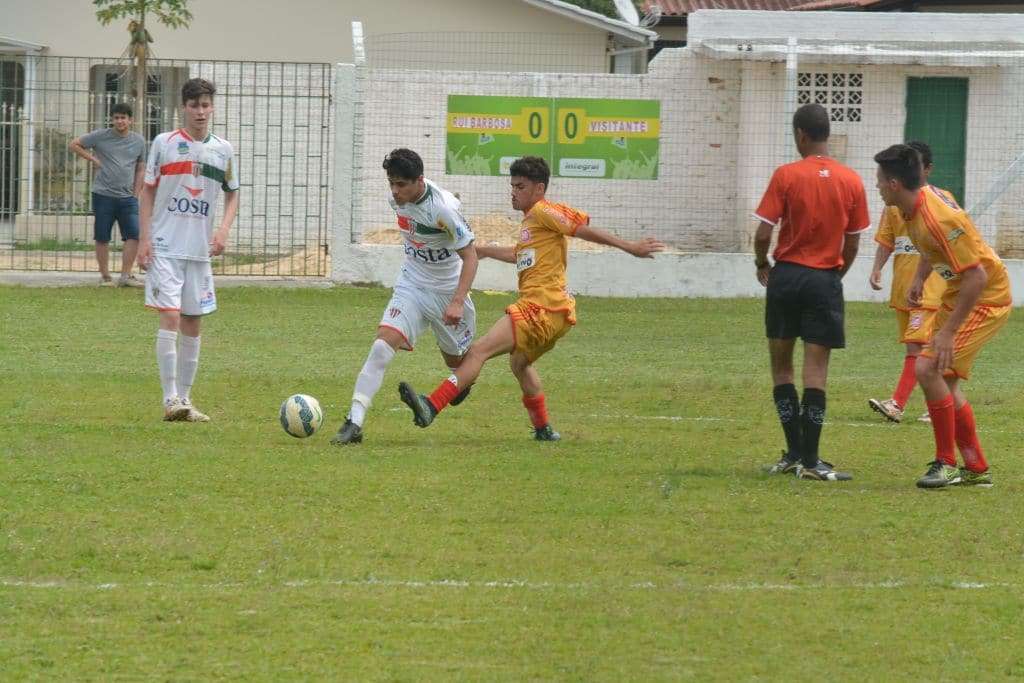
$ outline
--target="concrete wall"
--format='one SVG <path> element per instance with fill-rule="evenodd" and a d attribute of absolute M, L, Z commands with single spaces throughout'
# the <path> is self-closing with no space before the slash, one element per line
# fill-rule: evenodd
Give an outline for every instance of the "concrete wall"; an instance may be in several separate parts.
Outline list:
<path fill-rule="evenodd" d="M 194 17 L 189 29 L 172 30 L 154 22 L 148 27 L 155 40 L 152 47 L 157 57 L 169 59 L 317 62 L 352 62 L 351 21 L 362 21 L 365 35 L 443 32 L 459 33 L 467 40 L 490 34 L 573 34 L 587 36 L 603 52 L 607 32 L 516 0 L 380 0 L 372 3 L 353 0 L 303 0 L 298 3 L 283 3 L 276 0 L 207 0 L 189 4 Z M 61 0 L 0 0 L 0 35 L 48 46 L 50 55 L 73 56 L 118 56 L 125 50 L 129 37 L 124 19 L 103 27 L 97 23 L 92 2 Z M 478 56 L 485 61 L 493 50 L 481 39 Z"/>
<path fill-rule="evenodd" d="M 410 146 L 423 157 L 427 176 L 460 195 L 469 221 L 496 215 L 515 218 L 510 206 L 507 179 L 501 177 L 445 175 L 445 116 L 448 94 L 657 99 L 661 101 L 660 175 L 656 181 L 554 178 L 551 187 L 551 198 L 581 207 L 590 213 L 594 224 L 627 235 L 651 234 L 671 242 L 676 249 L 705 251 L 736 251 L 739 237 L 731 216 L 734 211 L 738 119 L 739 63 L 703 59 L 681 50 L 675 50 L 677 59 L 656 62 L 657 68 L 648 75 L 487 73 L 367 70 L 360 82 L 355 135 L 354 217 L 351 229 L 355 240 L 367 233 L 394 226 L 395 218 L 387 202 L 387 189 L 380 161 L 393 147 Z"/>
<path fill-rule="evenodd" d="M 590 252 L 571 251 L 569 256 L 568 279 L 570 290 L 576 294 L 598 296 L 711 298 L 764 297 L 764 290 L 756 280 L 752 256 L 744 254 L 714 254 L 678 253 L 658 254 L 654 260 L 637 259 L 618 251 Z M 356 282 L 393 286 L 405 256 L 401 246 L 345 244 L 334 255 L 332 279 L 338 282 Z M 847 301 L 888 302 L 891 270 L 886 270 L 881 291 L 873 291 L 868 284 L 872 261 L 870 244 L 862 243 L 862 248 L 868 252 L 859 257 L 844 279 L 844 294 Z M 517 285 L 514 266 L 487 259 L 481 261 L 474 285 L 475 290 L 515 291 Z M 1024 260 L 1007 260 L 1006 264 L 1014 292 L 1024 292 Z M 1024 305 L 1024 297 L 1018 297 L 1016 305 Z"/>

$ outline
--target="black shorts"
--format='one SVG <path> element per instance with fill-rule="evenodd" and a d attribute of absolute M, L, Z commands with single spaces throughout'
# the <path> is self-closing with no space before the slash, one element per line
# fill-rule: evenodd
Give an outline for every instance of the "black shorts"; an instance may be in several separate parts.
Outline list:
<path fill-rule="evenodd" d="M 845 344 L 844 323 L 844 303 L 841 279 L 838 271 L 817 269 L 789 262 L 777 262 L 770 272 L 767 288 L 765 313 L 766 337 L 776 339 L 788 339 L 799 337 L 807 342 L 831 348 L 843 348 Z"/>

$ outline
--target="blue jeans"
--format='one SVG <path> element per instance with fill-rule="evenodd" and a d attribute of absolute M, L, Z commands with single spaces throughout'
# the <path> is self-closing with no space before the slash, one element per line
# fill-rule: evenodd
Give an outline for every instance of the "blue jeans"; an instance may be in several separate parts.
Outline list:
<path fill-rule="evenodd" d="M 108 243 L 111 239 L 114 220 L 116 220 L 120 230 L 122 240 L 139 240 L 139 205 L 136 197 L 111 197 L 93 192 L 92 197 L 92 202 L 95 219 L 94 232 L 94 241 Z"/>

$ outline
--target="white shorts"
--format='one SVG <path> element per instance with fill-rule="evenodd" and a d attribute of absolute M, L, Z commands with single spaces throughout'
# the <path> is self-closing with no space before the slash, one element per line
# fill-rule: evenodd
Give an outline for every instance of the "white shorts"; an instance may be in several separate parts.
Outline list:
<path fill-rule="evenodd" d="M 402 335 L 405 342 L 403 349 L 412 350 L 420 334 L 429 326 L 432 330 L 439 347 L 444 353 L 455 356 L 465 355 L 475 335 L 475 309 L 470 296 L 466 297 L 462 319 L 457 326 L 446 325 L 443 321 L 443 314 L 451 300 L 451 294 L 445 294 L 423 290 L 407 285 L 400 279 L 393 291 L 392 298 L 385 309 L 379 326 L 393 329 Z"/>
<path fill-rule="evenodd" d="M 217 309 L 212 270 L 210 262 L 154 256 L 147 272 L 145 285 L 145 306 L 161 311 L 180 311 L 183 315 L 197 316 L 209 314 Z"/>

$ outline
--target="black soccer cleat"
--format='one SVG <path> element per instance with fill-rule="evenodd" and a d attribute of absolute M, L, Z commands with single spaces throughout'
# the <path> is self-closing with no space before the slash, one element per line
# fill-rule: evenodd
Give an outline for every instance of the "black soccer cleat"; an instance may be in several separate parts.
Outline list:
<path fill-rule="evenodd" d="M 415 424 L 422 428 L 428 427 L 432 422 L 437 413 L 436 409 L 425 396 L 417 394 L 411 386 L 405 382 L 400 382 L 399 387 L 399 392 L 401 400 L 413 411 Z"/>
<path fill-rule="evenodd" d="M 547 441 L 551 442 L 560 440 L 560 434 L 552 429 L 553 428 L 549 424 L 542 427 L 534 429 L 534 439 L 537 441 Z"/>
<path fill-rule="evenodd" d="M 352 422 L 350 419 L 347 419 L 335 436 L 331 438 L 330 443 L 334 445 L 342 446 L 352 444 L 360 444 L 363 440 L 363 433 L 361 427 Z"/>
<path fill-rule="evenodd" d="M 468 396 L 472 388 L 472 385 L 471 384 L 454 397 L 449 404 L 451 406 L 457 406 L 461 404 Z"/>

